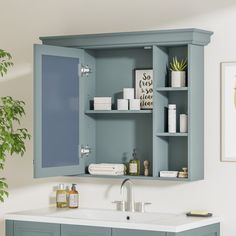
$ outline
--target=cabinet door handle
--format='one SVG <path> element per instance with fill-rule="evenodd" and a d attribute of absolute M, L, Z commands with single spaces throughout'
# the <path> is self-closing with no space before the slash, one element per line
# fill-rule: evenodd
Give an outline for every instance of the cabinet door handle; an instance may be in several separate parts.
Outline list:
<path fill-rule="evenodd" d="M 87 145 L 83 146 L 85 145 L 81 145 L 80 150 L 80 154 L 81 158 L 86 157 L 87 157 L 91 154 L 92 150 L 91 152 L 92 149 Z"/>
<path fill-rule="evenodd" d="M 92 72 L 91 68 L 87 65 L 81 65 L 80 72 L 82 77 L 86 76 L 84 77 L 87 77 L 91 72 L 92 74 Z"/>

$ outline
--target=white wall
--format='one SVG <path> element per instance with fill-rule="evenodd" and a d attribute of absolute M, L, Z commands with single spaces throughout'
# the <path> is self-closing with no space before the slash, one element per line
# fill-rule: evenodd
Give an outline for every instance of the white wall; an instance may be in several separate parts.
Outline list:
<path fill-rule="evenodd" d="M 9 75 L 7 80 L 0 82 L 0 96 L 10 95 L 26 101 L 27 116 L 23 123 L 32 133 L 33 103 L 32 78 L 32 43 L 40 43 L 37 37 L 45 35 L 52 35 L 141 30 L 195 27 L 214 31 L 212 42 L 205 48 L 205 180 L 191 183 L 151 182 L 136 181 L 135 193 L 138 200 L 149 201 L 153 203 L 150 208 L 155 211 L 182 212 L 192 209 L 206 209 L 223 217 L 222 230 L 222 236 L 236 235 L 235 217 L 236 207 L 236 163 L 220 163 L 220 61 L 236 61 L 236 33 L 235 29 L 236 15 L 236 4 L 231 1 L 201 1 L 178 1 L 174 2 L 169 0 L 163 1 L 154 0 L 124 1 L 103 0 L 99 1 L 85 0 L 72 0 L 32 1 L 28 0 L 18 1 L 7 1 L 1 0 L 0 47 L 9 50 L 13 55 L 15 62 L 15 67 Z M 32 149 L 32 139 L 27 145 L 27 154 L 22 158 L 14 157 L 7 160 L 6 170 L 2 173 L 8 179 L 10 196 L 4 204 L 0 204 L 0 235 L 4 235 L 3 215 L 8 212 L 48 206 L 53 200 L 52 188 L 60 181 L 78 183 L 81 196 L 81 205 L 85 207 L 112 207 L 111 201 L 120 198 L 118 186 L 120 181 L 85 179 L 67 179 L 52 178 L 37 180 L 32 179 Z M 93 196 L 96 191 L 96 198 Z"/>

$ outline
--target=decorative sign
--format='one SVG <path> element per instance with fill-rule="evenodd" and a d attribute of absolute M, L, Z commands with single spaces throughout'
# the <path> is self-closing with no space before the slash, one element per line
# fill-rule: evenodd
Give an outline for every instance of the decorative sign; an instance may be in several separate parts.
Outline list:
<path fill-rule="evenodd" d="M 153 109 L 153 70 L 151 69 L 136 69 L 135 72 L 135 87 L 136 99 L 140 99 L 140 108 L 143 109 Z"/>
<path fill-rule="evenodd" d="M 235 143 L 236 137 L 236 62 L 222 62 L 221 65 L 221 161 L 236 161 L 236 147 Z"/>

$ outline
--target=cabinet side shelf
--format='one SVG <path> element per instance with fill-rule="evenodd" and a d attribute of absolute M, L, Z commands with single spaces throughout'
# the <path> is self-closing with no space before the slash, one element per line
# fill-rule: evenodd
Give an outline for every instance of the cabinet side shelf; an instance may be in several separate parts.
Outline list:
<path fill-rule="evenodd" d="M 177 88 L 173 87 L 158 87 L 156 90 L 156 91 L 161 92 L 170 91 L 168 92 L 177 91 L 188 91 L 188 87 L 175 87 Z"/>
<path fill-rule="evenodd" d="M 176 178 L 170 177 L 156 177 L 157 180 L 168 181 L 178 181 L 185 182 L 189 181 L 189 178 L 182 178 L 174 177 Z"/>
<path fill-rule="evenodd" d="M 188 136 L 188 133 L 170 133 L 165 132 L 161 133 L 156 133 L 157 138 L 158 137 L 162 136 L 177 137 L 184 137 Z"/>

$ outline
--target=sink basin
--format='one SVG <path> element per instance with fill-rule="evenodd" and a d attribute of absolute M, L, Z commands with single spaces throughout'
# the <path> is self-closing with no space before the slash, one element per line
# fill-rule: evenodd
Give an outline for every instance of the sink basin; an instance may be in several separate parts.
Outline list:
<path fill-rule="evenodd" d="M 8 220 L 21 221 L 38 222 L 45 223 L 77 225 L 83 226 L 104 227 L 112 228 L 116 229 L 120 228 L 125 229 L 131 229 L 151 231 L 166 232 L 173 232 L 175 233 L 193 229 L 213 224 L 219 223 L 220 219 L 214 216 L 208 218 L 188 217 L 182 213 L 178 214 L 160 213 L 153 212 L 151 213 L 125 212 L 120 212 L 115 210 L 99 209 L 57 209 L 54 207 L 51 208 L 37 209 L 19 212 L 8 214 L 4 218 Z"/>
<path fill-rule="evenodd" d="M 73 209 L 69 210 L 60 210 L 47 216 L 52 217 L 66 218 L 77 219 L 86 220 L 105 221 L 122 222 L 143 223 L 150 223 L 159 222 L 159 221 L 164 219 L 171 218 L 177 215 L 173 214 L 163 213 L 149 213 L 127 212 L 122 212 L 111 210 L 105 210 L 85 209 Z"/>

